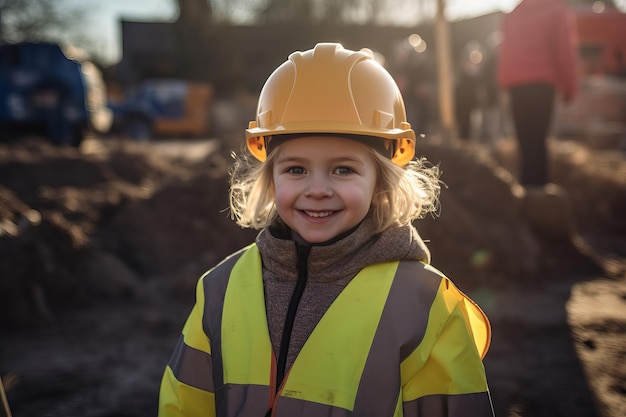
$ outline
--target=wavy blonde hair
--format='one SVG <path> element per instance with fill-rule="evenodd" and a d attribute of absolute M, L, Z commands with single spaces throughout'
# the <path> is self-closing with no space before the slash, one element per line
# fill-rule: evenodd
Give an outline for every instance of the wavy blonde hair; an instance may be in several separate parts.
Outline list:
<path fill-rule="evenodd" d="M 430 212 L 437 213 L 439 206 L 439 195 L 440 189 L 439 168 L 431 164 L 424 158 L 413 160 L 403 167 L 398 166 L 389 159 L 372 149 L 368 148 L 377 168 L 377 181 L 371 206 L 370 213 L 376 224 L 376 233 L 395 225 L 406 225 Z M 273 177 L 273 166 L 280 152 L 280 145 L 262 163 L 247 154 L 238 157 L 230 170 L 230 188 L 229 193 L 231 216 L 240 226 L 247 228 L 262 229 L 272 224 L 277 218 Z"/>

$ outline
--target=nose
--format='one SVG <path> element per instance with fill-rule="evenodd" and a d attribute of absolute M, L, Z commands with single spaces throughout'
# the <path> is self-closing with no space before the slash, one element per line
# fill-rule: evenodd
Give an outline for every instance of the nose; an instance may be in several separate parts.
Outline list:
<path fill-rule="evenodd" d="M 323 176 L 318 175 L 314 175 L 310 177 L 305 190 L 304 195 L 309 198 L 319 199 L 331 197 L 333 195 L 333 191 L 331 186 L 327 179 Z"/>

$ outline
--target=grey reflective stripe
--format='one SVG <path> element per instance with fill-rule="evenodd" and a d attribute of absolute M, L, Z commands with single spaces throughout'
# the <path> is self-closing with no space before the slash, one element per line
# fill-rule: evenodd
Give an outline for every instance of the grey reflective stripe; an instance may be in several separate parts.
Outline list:
<path fill-rule="evenodd" d="M 481 417 L 489 415 L 493 415 L 493 410 L 490 397 L 487 392 L 450 395 L 432 395 L 420 398 L 410 402 L 404 403 L 403 409 L 404 417 L 419 417 L 423 416 L 436 417 L 446 417 L 450 416 L 457 417 Z"/>
<path fill-rule="evenodd" d="M 396 278 L 389 297 L 390 316 L 383 317 L 390 323 L 411 319 L 411 325 L 403 328 L 407 333 L 403 335 L 400 347 L 400 362 L 404 361 L 417 347 L 421 343 L 427 329 L 431 307 L 436 297 L 442 278 L 443 277 L 430 270 L 426 269 L 423 263 L 404 261 L 399 264 L 396 276 L 401 278 Z"/>
<path fill-rule="evenodd" d="M 278 416 L 290 416 L 305 417 L 340 417 L 357 416 L 360 414 L 342 408 L 334 407 L 323 404 L 297 399 L 280 397 L 275 415 Z M 372 411 L 372 412 L 360 415 L 374 416 L 378 414 Z M 371 403 L 375 403 L 376 399 L 372 399 Z M 392 413 L 387 416 L 392 417 Z"/>
<path fill-rule="evenodd" d="M 269 386 L 228 384 L 216 390 L 216 397 L 219 396 L 223 399 L 216 407 L 216 416 L 221 417 L 250 416 L 256 416 L 263 417 L 270 408 L 269 399 L 271 395 Z"/>
<path fill-rule="evenodd" d="M 209 392 L 213 392 L 214 388 L 211 377 L 212 373 L 211 356 L 205 352 L 192 348 L 184 344 L 183 336 L 181 336 L 178 342 L 170 360 L 169 365 L 173 372 L 177 380 L 193 387 Z"/>
<path fill-rule="evenodd" d="M 354 409 L 355 415 L 377 415 L 392 416 L 396 406 L 401 387 L 400 363 L 419 345 L 425 333 L 428 322 L 429 311 L 441 281 L 440 276 L 423 268 L 420 263 L 411 261 L 401 261 L 399 265 L 380 320 L 361 379 Z M 390 394 L 385 398 L 384 393 Z"/>
<path fill-rule="evenodd" d="M 226 290 L 232 269 L 236 262 L 247 248 L 243 248 L 226 259 L 209 272 L 203 281 L 205 298 L 204 311 L 202 322 L 205 334 L 209 337 L 211 349 L 211 355 L 213 362 L 213 383 L 215 387 L 215 401 L 218 412 L 217 416 L 227 416 L 230 414 L 223 414 L 218 410 L 224 410 L 228 409 L 228 405 L 224 402 L 231 396 L 228 387 L 224 387 L 224 376 L 221 346 L 221 333 L 222 313 Z"/>

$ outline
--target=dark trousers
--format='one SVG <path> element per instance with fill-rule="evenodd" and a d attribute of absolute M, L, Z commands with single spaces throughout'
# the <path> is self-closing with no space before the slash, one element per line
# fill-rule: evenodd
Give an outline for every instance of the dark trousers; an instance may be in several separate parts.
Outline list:
<path fill-rule="evenodd" d="M 545 185 L 548 181 L 548 166 L 549 162 L 547 144 L 547 139 L 553 115 L 555 91 L 552 85 L 545 83 L 537 83 L 518 86 L 511 88 L 510 93 L 512 115 L 518 141 L 519 155 L 519 182 L 523 185 Z"/>

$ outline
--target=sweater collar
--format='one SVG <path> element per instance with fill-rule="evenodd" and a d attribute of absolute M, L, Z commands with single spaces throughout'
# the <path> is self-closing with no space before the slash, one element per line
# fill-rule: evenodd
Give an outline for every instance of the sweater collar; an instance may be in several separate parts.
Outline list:
<path fill-rule="evenodd" d="M 414 226 L 404 226 L 392 227 L 378 234 L 374 234 L 374 222 L 368 217 L 350 233 L 336 240 L 319 245 L 311 245 L 308 261 L 308 282 L 332 282 L 347 276 L 353 276 L 366 266 L 378 263 L 401 260 L 413 260 L 429 262 L 430 258 L 429 252 Z M 296 264 L 297 260 L 296 243 L 292 240 L 287 238 L 289 230 L 282 224 L 278 223 L 261 231 L 257 237 L 256 242 L 262 257 L 264 270 L 268 270 L 280 280 L 291 281 L 297 278 Z"/>

